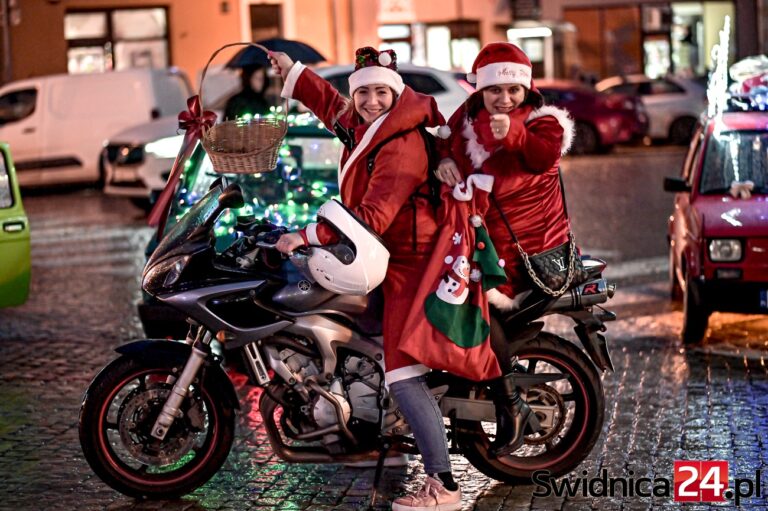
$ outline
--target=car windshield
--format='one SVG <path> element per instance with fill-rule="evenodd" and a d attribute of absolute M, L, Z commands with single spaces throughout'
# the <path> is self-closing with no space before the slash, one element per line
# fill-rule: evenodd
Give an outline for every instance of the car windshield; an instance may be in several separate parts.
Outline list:
<path fill-rule="evenodd" d="M 752 181 L 754 185 L 753 193 L 765 193 L 768 186 L 768 131 L 725 131 L 713 134 L 707 146 L 703 165 L 699 191 L 704 194 L 723 193 L 728 191 L 734 181 L 739 182 Z"/>
<path fill-rule="evenodd" d="M 167 233 L 160 242 L 148 262 L 147 267 L 151 266 L 155 262 L 161 259 L 168 253 L 188 239 L 193 231 L 203 224 L 216 210 L 218 206 L 218 202 L 223 190 L 221 184 L 217 183 L 214 187 L 209 190 L 202 198 L 193 205 Z"/>

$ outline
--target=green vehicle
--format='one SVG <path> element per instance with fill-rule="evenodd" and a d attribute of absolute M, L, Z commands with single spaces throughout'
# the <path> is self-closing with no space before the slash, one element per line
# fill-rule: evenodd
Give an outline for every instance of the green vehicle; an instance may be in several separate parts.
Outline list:
<path fill-rule="evenodd" d="M 31 261 L 29 223 L 23 206 L 13 163 L 8 145 L 0 142 L 0 151 L 2 158 L 0 165 L 0 224 L 2 228 L 0 232 L 0 307 L 6 307 L 20 305 L 26 301 L 28 296 L 31 270 Z"/>

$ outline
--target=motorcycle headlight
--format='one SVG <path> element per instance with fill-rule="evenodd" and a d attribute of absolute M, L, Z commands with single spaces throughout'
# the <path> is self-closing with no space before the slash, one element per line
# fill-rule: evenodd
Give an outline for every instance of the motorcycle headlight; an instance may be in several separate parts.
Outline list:
<path fill-rule="evenodd" d="M 158 262 L 150 268 L 146 269 L 142 281 L 142 288 L 151 294 L 160 290 L 171 286 L 178 281 L 182 274 L 191 257 L 188 255 L 183 255 Z"/>
<path fill-rule="evenodd" d="M 742 248 L 741 241 L 736 239 L 714 239 L 709 242 L 708 248 L 710 259 L 716 262 L 730 262 L 739 261 L 742 256 Z"/>
<path fill-rule="evenodd" d="M 163 138 L 145 145 L 145 152 L 152 154 L 158 158 L 175 158 L 181 148 L 183 141 L 183 135 L 174 136 Z"/>

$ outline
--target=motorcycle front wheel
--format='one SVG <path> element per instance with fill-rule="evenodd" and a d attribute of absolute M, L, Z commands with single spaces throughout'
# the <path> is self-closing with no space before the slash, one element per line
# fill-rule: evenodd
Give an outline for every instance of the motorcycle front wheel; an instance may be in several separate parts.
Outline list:
<path fill-rule="evenodd" d="M 152 427 L 170 393 L 175 376 L 181 373 L 184 360 L 170 361 L 139 359 L 123 356 L 108 365 L 97 375 L 86 392 L 79 416 L 79 436 L 84 455 L 94 472 L 107 484 L 123 494 L 137 498 L 175 498 L 190 492 L 207 482 L 218 470 L 227 458 L 233 441 L 235 425 L 235 413 L 216 392 L 218 386 L 213 384 L 208 377 L 195 381 L 181 407 L 182 416 L 175 420 L 164 440 L 160 441 L 149 435 Z"/>
<path fill-rule="evenodd" d="M 568 473 L 580 464 L 589 454 L 600 436 L 604 420 L 604 395 L 599 373 L 585 354 L 570 342 L 543 331 L 514 354 L 519 358 L 517 368 L 526 374 L 560 373 L 566 378 L 529 388 L 526 394 L 526 400 L 534 409 L 545 410 L 548 417 L 541 432 L 527 435 L 523 446 L 509 455 L 496 458 L 489 450 L 490 443 L 495 436 L 496 423 L 466 420 L 457 420 L 456 440 L 467 460 L 482 473 L 494 479 L 511 484 L 532 483 L 532 477 L 535 471 L 547 471 L 554 477 Z M 474 399 L 491 399 L 486 388 L 480 387 Z"/>

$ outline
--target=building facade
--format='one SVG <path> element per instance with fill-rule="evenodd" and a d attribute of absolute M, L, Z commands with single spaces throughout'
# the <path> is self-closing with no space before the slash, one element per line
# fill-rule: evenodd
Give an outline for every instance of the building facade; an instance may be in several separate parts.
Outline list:
<path fill-rule="evenodd" d="M 355 48 L 366 45 L 397 48 L 402 60 L 444 68 L 466 68 L 484 42 L 502 39 L 510 22 L 510 13 L 506 0 L 270 0 L 165 0 L 161 3 L 144 0 L 0 0 L 8 15 L 3 18 L 3 82 L 53 73 L 98 72 L 140 66 L 177 66 L 195 78 L 216 49 L 230 42 L 259 40 L 270 37 L 281 37 L 303 41 L 318 49 L 331 64 L 352 62 Z"/>
<path fill-rule="evenodd" d="M 141 66 L 177 66 L 196 78 L 215 49 L 233 41 L 254 41 L 274 36 L 303 41 L 318 49 L 332 65 L 352 62 L 354 48 L 367 45 L 396 49 L 401 61 L 466 72 L 480 47 L 490 41 L 509 40 L 521 45 L 533 60 L 535 77 L 599 78 L 615 74 L 643 72 L 654 76 L 668 72 L 692 75 L 704 74 L 724 16 L 731 15 L 735 58 L 768 51 L 768 0 L 704 0 L 696 2 L 617 0 L 387 0 L 0 0 L 2 43 L 2 82 L 53 73 L 97 72 Z"/>

